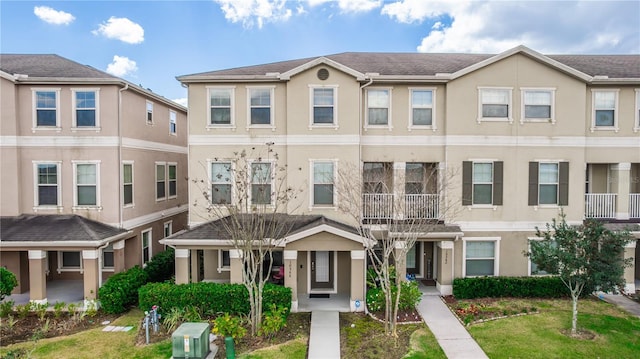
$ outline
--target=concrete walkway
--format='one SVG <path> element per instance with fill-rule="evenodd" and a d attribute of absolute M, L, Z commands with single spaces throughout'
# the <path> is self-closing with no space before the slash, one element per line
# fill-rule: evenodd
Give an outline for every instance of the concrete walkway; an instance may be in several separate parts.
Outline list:
<path fill-rule="evenodd" d="M 633 315 L 640 318 L 640 303 L 637 302 L 625 296 L 619 294 L 617 295 L 609 294 L 605 294 L 601 292 L 598 293 L 598 297 L 608 302 L 616 305 L 620 307 L 624 310 Z"/>
<path fill-rule="evenodd" d="M 429 328 L 433 334 L 446 355 L 450 359 L 460 359 L 464 358 L 475 359 L 488 358 L 484 352 L 454 315 L 449 309 L 439 296 L 429 295 L 423 295 L 422 299 L 417 308 Z"/>
<path fill-rule="evenodd" d="M 308 359 L 333 359 L 340 358 L 340 340 L 339 315 L 339 311 L 312 311 L 311 318 L 310 333 L 308 353 Z"/>

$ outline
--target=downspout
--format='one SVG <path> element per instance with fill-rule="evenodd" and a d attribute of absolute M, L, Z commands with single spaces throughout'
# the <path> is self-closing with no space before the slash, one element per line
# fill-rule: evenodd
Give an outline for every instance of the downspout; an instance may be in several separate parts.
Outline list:
<path fill-rule="evenodd" d="M 103 279 L 103 249 L 109 246 L 112 243 L 106 243 L 106 244 L 98 248 L 98 285 L 99 289 L 102 286 L 103 282 L 102 277 Z M 96 292 L 96 296 L 97 298 L 97 294 Z"/>
<path fill-rule="evenodd" d="M 117 123 L 118 129 L 118 164 L 117 162 L 119 176 L 118 193 L 119 228 L 123 228 L 123 190 L 122 186 L 123 180 L 122 155 L 122 123 L 121 125 L 122 117 L 122 92 L 128 90 L 129 84 L 125 82 L 125 86 L 119 90 L 118 97 L 118 119 Z M 101 274 L 100 277 L 101 280 Z"/>

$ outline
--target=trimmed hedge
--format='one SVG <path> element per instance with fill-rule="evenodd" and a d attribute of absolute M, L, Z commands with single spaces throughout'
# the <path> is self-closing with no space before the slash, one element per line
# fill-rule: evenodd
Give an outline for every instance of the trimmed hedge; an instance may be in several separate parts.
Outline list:
<path fill-rule="evenodd" d="M 136 304 L 138 299 L 138 289 L 147 282 L 147 272 L 138 266 L 135 266 L 126 271 L 115 274 L 108 279 L 98 291 L 101 307 L 106 313 L 117 314 L 127 311 L 129 307 Z"/>
<path fill-rule="evenodd" d="M 154 256 L 151 259 L 146 265 L 144 269 L 147 273 L 148 277 L 148 282 L 163 282 L 171 279 L 175 274 L 175 250 L 170 247 L 163 251 L 158 253 Z"/>
<path fill-rule="evenodd" d="M 570 297 L 570 293 L 568 289 L 559 277 L 554 276 L 534 277 L 504 277 L 499 276 L 495 277 L 457 278 L 453 280 L 453 294 L 456 298 L 463 299 L 467 299 L 489 297 L 507 297 L 530 298 L 559 298 Z M 589 295 L 592 291 L 587 288 L 582 292 L 583 296 Z"/>
<path fill-rule="evenodd" d="M 166 313 L 173 308 L 182 308 L 193 307 L 199 310 L 201 315 L 214 315 L 218 313 L 247 314 L 251 311 L 246 288 L 242 284 L 208 283 L 201 282 L 176 285 L 171 283 L 149 283 L 141 287 L 138 292 L 139 307 L 144 311 L 156 304 Z M 291 292 L 290 288 L 267 283 L 264 288 L 263 295 L 263 312 L 274 304 L 278 307 L 284 307 L 289 313 L 291 302 Z"/>

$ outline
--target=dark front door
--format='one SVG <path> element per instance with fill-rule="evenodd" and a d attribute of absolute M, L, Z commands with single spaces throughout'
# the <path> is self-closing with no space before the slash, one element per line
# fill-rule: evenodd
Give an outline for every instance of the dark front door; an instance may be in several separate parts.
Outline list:
<path fill-rule="evenodd" d="M 311 258 L 310 256 L 311 263 L 310 268 L 311 286 L 311 290 L 318 289 L 333 289 L 334 277 L 334 273 L 333 269 L 334 265 L 334 251 L 311 251 Z"/>
<path fill-rule="evenodd" d="M 422 246 L 422 242 L 415 241 L 413 248 L 412 246 L 407 253 L 406 260 L 406 270 L 407 274 L 412 274 L 418 276 L 421 274 Z"/>

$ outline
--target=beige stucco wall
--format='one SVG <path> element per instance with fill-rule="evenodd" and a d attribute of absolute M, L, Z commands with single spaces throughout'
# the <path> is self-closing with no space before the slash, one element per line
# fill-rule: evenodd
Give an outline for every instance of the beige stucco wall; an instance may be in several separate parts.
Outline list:
<path fill-rule="evenodd" d="M 18 284 L 12 291 L 13 294 L 17 294 L 22 293 L 29 289 L 28 270 L 26 278 L 22 275 L 24 271 L 22 267 L 25 263 L 21 263 L 21 252 L 15 251 L 0 252 L 0 261 L 5 268 L 14 274 L 17 280 Z"/>
<path fill-rule="evenodd" d="M 351 286 L 351 253 L 348 251 L 339 251 L 337 254 L 337 273 L 335 273 L 334 277 L 337 281 L 337 292 L 339 293 L 350 294 Z"/>

